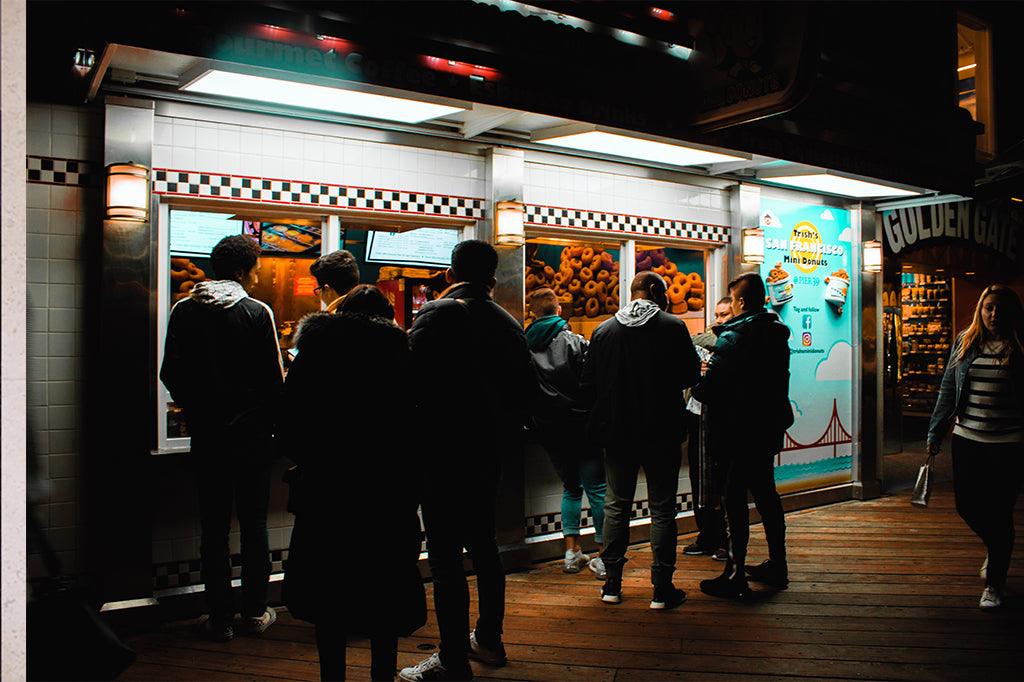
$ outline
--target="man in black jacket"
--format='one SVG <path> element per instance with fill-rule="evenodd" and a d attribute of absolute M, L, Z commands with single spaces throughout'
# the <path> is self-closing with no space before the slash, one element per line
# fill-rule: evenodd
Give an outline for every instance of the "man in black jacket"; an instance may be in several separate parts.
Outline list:
<path fill-rule="evenodd" d="M 683 391 L 695 383 L 699 374 L 699 362 L 685 323 L 667 312 L 667 292 L 664 279 L 651 271 L 638 274 L 631 283 L 631 303 L 599 326 L 592 336 L 584 372 L 581 404 L 591 410 L 588 432 L 595 441 L 604 443 L 608 496 L 606 500 L 603 559 L 608 577 L 602 589 L 602 600 L 608 603 L 621 602 L 621 583 L 629 532 L 629 522 L 639 469 L 643 467 L 646 476 L 651 517 L 653 609 L 672 609 L 685 601 L 685 593 L 672 585 L 672 575 L 675 569 L 677 537 L 675 518 L 682 443 L 686 438 Z"/>
<path fill-rule="evenodd" d="M 504 605 L 505 578 L 495 538 L 495 509 L 501 458 L 521 451 L 524 427 L 530 416 L 538 382 L 521 325 L 491 298 L 498 258 L 495 249 L 485 242 L 470 239 L 455 245 L 447 278 L 451 284 L 439 299 L 420 308 L 409 335 L 423 427 L 417 437 L 425 451 L 425 489 L 422 507 L 441 643 L 440 651 L 415 666 L 401 670 L 400 678 L 409 681 L 472 679 L 469 658 L 497 667 L 507 662 L 501 639 Z M 463 546 L 469 551 L 476 572 L 480 614 L 473 632 L 468 632 L 468 590 L 462 555 Z"/>
<path fill-rule="evenodd" d="M 603 459 L 599 448 L 578 436 L 585 428 L 587 414 L 577 407 L 588 342 L 584 337 L 571 331 L 567 322 L 561 315 L 561 308 L 554 290 L 545 287 L 533 292 L 528 303 L 534 320 L 526 332 L 527 341 L 538 375 L 540 391 L 533 418 L 534 434 L 546 451 L 563 485 L 561 509 L 565 547 L 564 572 L 577 573 L 586 565 L 600 580 L 607 578 L 602 559 L 598 556 L 592 559 L 583 553 L 580 538 L 581 499 L 586 490 L 595 529 L 595 541 L 599 547 L 603 544 L 604 501 L 606 489 Z"/>
<path fill-rule="evenodd" d="M 202 628 L 205 635 L 220 642 L 232 639 L 237 628 L 242 634 L 260 634 L 276 620 L 276 613 L 266 604 L 270 564 L 266 520 L 269 497 L 272 454 L 273 415 L 283 384 L 281 360 L 273 314 L 268 305 L 247 296 L 257 282 L 259 247 L 251 238 L 240 235 L 223 238 L 211 252 L 212 269 L 221 279 L 201 282 L 171 310 L 160 377 L 176 403 L 183 409 L 191 438 L 191 456 L 196 468 L 200 508 L 202 577 L 210 613 Z M 233 499 L 241 531 L 242 565 L 242 622 L 236 626 L 233 622 L 229 536 Z"/>
<path fill-rule="evenodd" d="M 725 505 L 730 557 L 723 574 L 719 578 L 701 581 L 701 590 L 714 596 L 743 600 L 749 593 L 746 574 L 753 580 L 781 588 L 789 584 L 786 560 L 784 513 L 774 480 L 774 457 L 781 449 L 786 429 L 794 422 L 788 393 L 790 350 L 788 344 L 790 331 L 774 312 L 765 310 L 765 285 L 758 273 L 746 273 L 729 284 L 734 317 L 720 328 L 717 343 L 706 373 L 694 391 L 694 397 L 708 407 L 713 452 L 725 474 Z M 745 563 L 749 532 L 748 490 L 752 496 L 763 523 L 769 550 L 769 560 L 756 567 L 746 568 Z"/>

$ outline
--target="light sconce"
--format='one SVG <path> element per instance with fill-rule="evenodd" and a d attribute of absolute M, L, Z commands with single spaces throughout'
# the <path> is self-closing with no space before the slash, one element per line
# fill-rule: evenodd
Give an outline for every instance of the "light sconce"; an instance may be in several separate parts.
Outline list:
<path fill-rule="evenodd" d="M 863 242 L 863 252 L 862 263 L 864 272 L 876 273 L 881 272 L 882 266 L 882 245 L 880 241 L 876 240 L 872 240 Z"/>
<path fill-rule="evenodd" d="M 513 248 L 523 246 L 525 242 L 524 223 L 525 206 L 522 202 L 514 200 L 496 202 L 494 220 L 495 236 L 494 240 L 496 246 Z"/>
<path fill-rule="evenodd" d="M 148 218 L 149 188 L 149 169 L 142 165 L 131 163 L 120 163 L 107 166 L 106 189 L 106 205 L 105 220 L 147 222 Z"/>
<path fill-rule="evenodd" d="M 744 264 L 760 264 L 764 262 L 765 253 L 764 234 L 764 229 L 757 227 L 752 228 L 744 228 L 742 231 L 742 240 L 741 247 L 742 255 L 741 259 Z"/>

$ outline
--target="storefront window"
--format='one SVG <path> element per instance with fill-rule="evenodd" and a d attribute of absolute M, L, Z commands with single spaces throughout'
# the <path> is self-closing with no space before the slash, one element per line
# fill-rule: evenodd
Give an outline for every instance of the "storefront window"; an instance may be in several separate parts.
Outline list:
<path fill-rule="evenodd" d="M 635 273 L 652 271 L 664 278 L 668 287 L 669 311 L 683 319 L 692 333 L 696 334 L 704 330 L 706 319 L 706 279 L 705 255 L 703 251 L 688 250 L 675 248 L 653 247 L 637 245 L 635 257 Z"/>
<path fill-rule="evenodd" d="M 992 94 L 990 30 L 984 23 L 968 15 L 959 13 L 957 27 L 957 68 L 958 102 L 960 106 L 968 110 L 974 119 L 985 126 L 985 132 L 977 137 L 977 149 L 981 154 L 991 156 L 995 155 L 995 137 Z"/>
<path fill-rule="evenodd" d="M 589 339 L 595 329 L 618 310 L 620 300 L 619 275 L 620 248 L 618 244 L 550 239 L 528 239 L 526 261 L 525 291 L 527 327 L 530 321 L 529 302 L 532 293 L 545 287 L 553 289 L 560 302 L 563 316 L 569 321 L 571 329 Z"/>

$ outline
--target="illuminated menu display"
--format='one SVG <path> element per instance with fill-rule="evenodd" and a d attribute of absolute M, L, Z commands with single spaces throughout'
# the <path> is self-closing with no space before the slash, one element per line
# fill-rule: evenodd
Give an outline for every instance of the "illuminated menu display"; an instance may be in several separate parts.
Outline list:
<path fill-rule="evenodd" d="M 435 228 L 419 228 L 407 232 L 397 233 L 370 231 L 367 238 L 366 261 L 371 262 L 417 266 L 427 266 L 446 267 L 450 266 L 452 249 L 460 240 L 460 231 L 455 229 Z"/>
<path fill-rule="evenodd" d="M 170 251 L 172 255 L 209 256 L 214 246 L 224 237 L 242 234 L 242 220 L 231 220 L 230 214 L 223 213 L 174 210 L 170 211 L 169 234 Z"/>

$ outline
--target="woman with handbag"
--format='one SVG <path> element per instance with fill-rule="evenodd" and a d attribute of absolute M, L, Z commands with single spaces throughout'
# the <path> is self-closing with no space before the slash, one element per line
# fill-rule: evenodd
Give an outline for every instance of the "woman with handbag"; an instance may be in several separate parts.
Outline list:
<path fill-rule="evenodd" d="M 397 637 L 409 635 L 426 622 L 425 592 L 417 565 L 421 541 L 416 464 L 406 431 L 407 415 L 399 408 L 408 397 L 409 353 L 406 333 L 393 322 L 394 311 L 379 288 L 362 284 L 351 291 L 335 313 L 314 313 L 302 321 L 297 338 L 298 353 L 287 376 L 280 435 L 285 454 L 299 466 L 292 478 L 289 505 L 296 517 L 285 569 L 284 601 L 292 615 L 315 625 L 322 680 L 342 680 L 345 676 L 346 638 L 351 635 L 369 636 L 372 650 L 371 679 L 393 680 L 396 667 Z"/>
<path fill-rule="evenodd" d="M 946 367 L 928 431 L 928 452 L 931 457 L 938 454 L 944 435 L 953 423 L 952 451 L 956 508 L 961 517 L 986 545 L 989 552 L 980 572 L 986 584 L 979 605 L 983 610 L 1001 607 L 1015 537 L 1013 514 L 1024 476 L 1024 315 L 1018 294 L 1006 286 L 995 284 L 985 288 L 978 301 L 972 323 L 958 338 Z"/>

